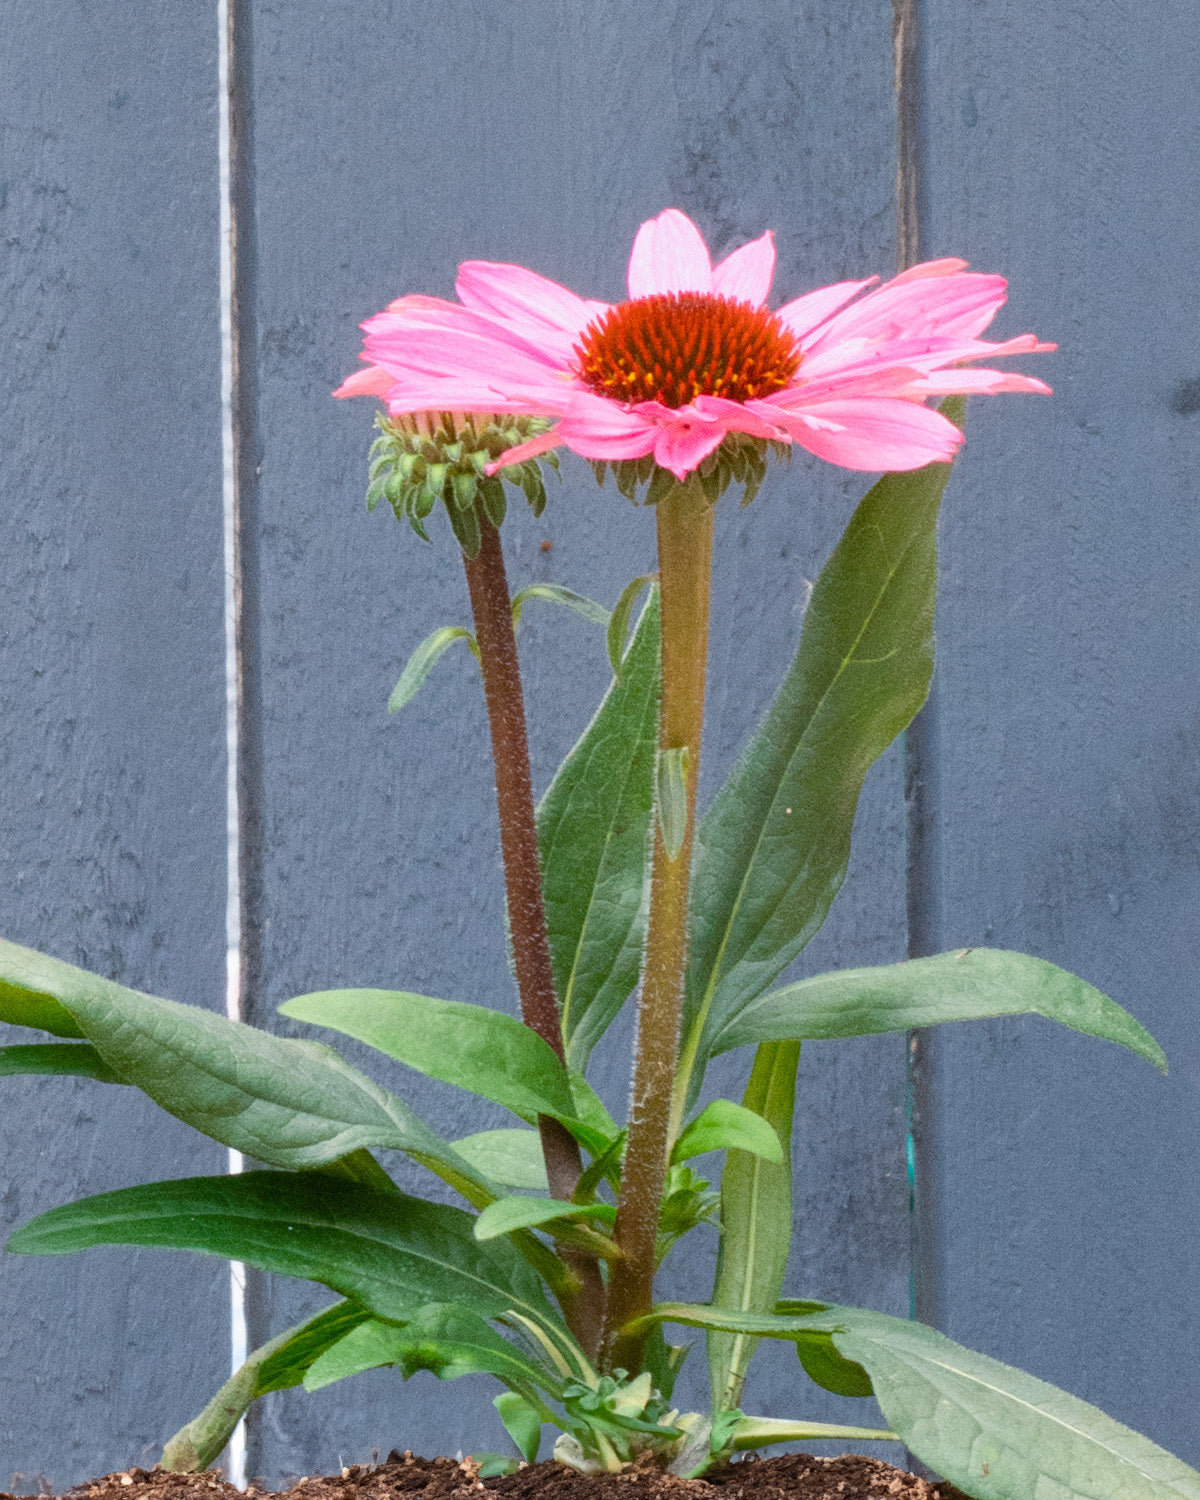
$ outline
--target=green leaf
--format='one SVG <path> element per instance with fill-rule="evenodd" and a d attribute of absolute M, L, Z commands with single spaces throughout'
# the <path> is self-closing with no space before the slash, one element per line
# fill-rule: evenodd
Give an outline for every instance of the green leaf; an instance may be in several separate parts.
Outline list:
<path fill-rule="evenodd" d="M 596 1139 L 596 1145 L 605 1150 L 620 1133 L 619 1129 L 603 1102 L 591 1087 L 582 1071 L 571 1066 L 568 1070 L 569 1084 L 575 1109 L 578 1119 Z M 595 1149 L 590 1143 L 588 1149 Z"/>
<path fill-rule="evenodd" d="M 630 1322 L 622 1331 L 629 1334 L 639 1333 L 655 1326 L 670 1322 L 701 1329 L 735 1333 L 744 1332 L 760 1336 L 793 1340 L 811 1328 L 822 1331 L 826 1324 L 810 1321 L 822 1317 L 830 1311 L 831 1304 L 812 1301 L 791 1300 L 776 1305 L 777 1310 L 769 1314 L 708 1305 L 671 1302 L 655 1304 L 651 1312 Z"/>
<path fill-rule="evenodd" d="M 400 1100 L 362 1074 L 326 1045 L 277 1037 L 203 1009 L 149 996 L 11 943 L 0 941 L 0 1020 L 28 1024 L 54 1022 L 58 1033 L 85 1037 L 118 1080 L 139 1087 L 161 1107 L 217 1141 L 273 1166 L 308 1169 L 328 1165 L 362 1148 L 386 1147 L 406 1152 L 451 1183 L 474 1202 L 488 1201 L 496 1192 Z"/>
<path fill-rule="evenodd" d="M 98 986 L 107 982 L 71 966 L 15 944 L 0 940 L 0 1021 L 42 1030 L 60 1037 L 82 1039 L 85 1034 L 72 1014 L 63 1004 L 60 995 L 64 985 L 78 990 L 82 981 L 95 979 Z"/>
<path fill-rule="evenodd" d="M 362 1323 L 312 1364 L 304 1378 L 305 1388 L 311 1392 L 362 1371 L 387 1365 L 399 1366 L 405 1379 L 425 1369 L 446 1380 L 474 1373 L 488 1373 L 518 1388 L 557 1387 L 557 1383 L 541 1368 L 493 1330 L 486 1320 L 468 1308 L 450 1304 L 435 1304 L 425 1307 L 403 1326 L 373 1320 Z"/>
<path fill-rule="evenodd" d="M 608 653 L 614 676 L 621 676 L 626 655 L 626 635 L 633 608 L 641 592 L 656 581 L 657 574 L 647 574 L 635 578 L 625 588 L 610 615 L 607 632 Z"/>
<path fill-rule="evenodd" d="M 721 1234 L 712 1302 L 729 1310 L 772 1311 L 783 1283 L 792 1236 L 791 1138 L 800 1043 L 784 1042 L 758 1048 L 743 1103 L 769 1129 L 782 1150 L 777 1164 L 751 1152 L 730 1151 L 721 1178 Z M 706 1341 L 713 1405 L 716 1412 L 739 1408 L 747 1369 L 759 1340 L 750 1335 L 710 1332 Z"/>
<path fill-rule="evenodd" d="M 104 1061 L 94 1047 L 80 1043 L 55 1043 L 51 1044 L 17 1045 L 0 1048 L 0 1076 L 28 1074 L 72 1075 L 90 1078 L 104 1083 L 117 1084 L 123 1082 Z"/>
<path fill-rule="evenodd" d="M 482 1132 L 453 1142 L 453 1149 L 480 1173 L 498 1185 L 534 1192 L 549 1192 L 540 1136 L 535 1129 L 510 1128 Z"/>
<path fill-rule="evenodd" d="M 516 1392 L 507 1391 L 493 1397 L 493 1403 L 507 1432 L 528 1464 L 536 1463 L 540 1441 L 542 1417 L 537 1408 Z"/>
<path fill-rule="evenodd" d="M 380 1165 L 371 1152 L 362 1147 L 336 1161 L 314 1169 L 319 1171 L 351 1181 L 376 1191 L 397 1192 L 401 1191 L 394 1180 Z"/>
<path fill-rule="evenodd" d="M 841 1355 L 866 1369 L 886 1420 L 918 1459 L 978 1500 L 1200 1500 L 1200 1474 L 1156 1444 L 1079 1399 L 1020 1370 L 963 1347 L 922 1324 L 863 1309 L 788 1302 L 779 1316 L 741 1317 L 742 1324 L 766 1335 L 787 1338 L 811 1329 L 828 1332 Z M 668 1304 L 656 1308 L 652 1319 L 704 1327 L 729 1326 L 729 1316 L 711 1308 Z"/>
<path fill-rule="evenodd" d="M 592 623 L 607 629 L 610 621 L 610 612 L 597 602 L 560 585 L 549 583 L 534 583 L 520 590 L 512 599 L 512 613 L 514 629 L 519 623 L 525 603 L 533 598 L 569 607 Z"/>
<path fill-rule="evenodd" d="M 932 628 L 937 576 L 935 521 L 950 465 L 937 463 L 919 471 L 884 476 L 861 502 L 812 592 L 796 657 L 766 717 L 697 832 L 679 1098 L 694 1098 L 714 1036 L 773 981 L 819 928 L 845 875 L 858 796 L 868 768 L 914 716 L 926 697 L 933 661 Z"/>
<path fill-rule="evenodd" d="M 776 1164 L 783 1163 L 784 1155 L 777 1130 L 759 1112 L 725 1099 L 712 1100 L 686 1128 L 677 1139 L 671 1155 L 671 1162 L 680 1162 L 712 1151 L 737 1149 Z"/>
<path fill-rule="evenodd" d="M 1157 1445 L 1088 1404 L 1028 1374 L 956 1344 L 928 1327 L 860 1310 L 829 1309 L 843 1317 L 844 1329 L 833 1337 L 839 1350 L 868 1369 L 883 1414 L 918 1458 L 979 1500 L 1110 1500 L 1200 1500 L 1200 1474 Z"/>
<path fill-rule="evenodd" d="M 482 1210 L 475 1222 L 475 1235 L 478 1240 L 487 1241 L 520 1229 L 538 1227 L 565 1219 L 597 1219 L 610 1228 L 615 1221 L 616 1211 L 612 1205 L 597 1203 L 584 1205 L 564 1200 L 509 1196 L 495 1201 Z"/>
<path fill-rule="evenodd" d="M 64 1254 L 102 1244 L 127 1244 L 202 1251 L 280 1274 L 319 1282 L 384 1319 L 406 1321 L 429 1302 L 462 1301 L 489 1318 L 512 1309 L 558 1326 L 535 1273 L 507 1239 L 484 1246 L 475 1239 L 473 1214 L 399 1194 L 379 1193 L 321 1173 L 252 1172 L 234 1176 L 186 1179 L 144 1185 L 83 1199 L 38 1216 L 11 1235 L 7 1248 L 17 1253 Z"/>
<path fill-rule="evenodd" d="M 863 1366 L 838 1354 L 831 1335 L 824 1333 L 802 1333 L 797 1338 L 797 1350 L 800 1362 L 809 1378 L 822 1388 L 842 1396 L 857 1398 L 869 1397 L 874 1393 L 870 1378 Z"/>
<path fill-rule="evenodd" d="M 369 1312 L 358 1303 L 343 1300 L 264 1346 L 270 1352 L 260 1363 L 254 1390 L 254 1399 L 274 1391 L 302 1385 L 305 1373 L 316 1359 L 355 1328 L 370 1318 Z"/>
<path fill-rule="evenodd" d="M 621 1169 L 628 1131 L 621 1131 L 611 1141 L 607 1148 L 594 1156 L 579 1178 L 572 1196 L 576 1202 L 587 1202 L 591 1200 L 602 1182 L 607 1182 L 615 1193 L 619 1193 Z"/>
<path fill-rule="evenodd" d="M 437 629 L 418 645 L 409 658 L 393 690 L 388 702 L 388 713 L 394 713 L 411 701 L 445 651 L 457 641 L 463 640 L 469 643 L 473 641 L 471 633 L 461 626 L 446 626 Z"/>
<path fill-rule="evenodd" d="M 574 1106 L 565 1069 L 546 1042 L 522 1022 L 506 1014 L 481 1006 L 409 993 L 372 989 L 320 991 L 296 997 L 278 1007 L 282 1015 L 323 1026 L 358 1039 L 428 1076 L 450 1083 L 505 1106 L 527 1120 L 543 1113 L 563 1120 L 574 1118 Z"/>
<path fill-rule="evenodd" d="M 653 811 L 658 708 L 659 608 L 656 588 L 651 593 L 621 667 L 591 723 L 559 769 L 538 808 L 537 821 L 546 917 L 568 1061 L 580 1069 L 638 981 L 646 923 L 651 820 Z"/>
<path fill-rule="evenodd" d="M 262 1360 L 280 1339 L 256 1350 L 217 1391 L 197 1416 L 187 1423 L 165 1443 L 160 1462 L 166 1472 L 199 1473 L 216 1461 L 254 1398 L 258 1370 Z"/>
<path fill-rule="evenodd" d="M 474 1455 L 477 1466 L 477 1477 L 482 1480 L 516 1473 L 520 1467 L 519 1461 L 508 1455 L 482 1452 Z"/>
<path fill-rule="evenodd" d="M 735 1451 L 745 1451 L 784 1442 L 823 1440 L 880 1441 L 895 1441 L 898 1435 L 889 1429 L 867 1428 L 815 1422 L 791 1421 L 783 1419 L 743 1417 L 733 1429 L 732 1446 Z"/>
<path fill-rule="evenodd" d="M 213 1397 L 203 1410 L 166 1443 L 160 1465 L 169 1472 L 200 1472 L 216 1461 L 244 1414 L 255 1399 L 268 1392 L 301 1384 L 305 1368 L 329 1345 L 344 1337 L 352 1328 L 370 1316 L 365 1310 L 349 1302 L 341 1302 L 309 1321 L 287 1331 L 256 1349 Z"/>
<path fill-rule="evenodd" d="M 975 948 L 890 965 L 825 973 L 764 995 L 743 1008 L 711 1042 L 714 1054 L 747 1044 L 786 1038 L 827 1039 L 903 1030 L 948 1022 L 1021 1014 L 1037 1014 L 1089 1035 L 1120 1043 L 1166 1072 L 1166 1060 L 1159 1045 L 1131 1015 L 1084 980 L 1046 961 L 1015 951 Z"/>
<path fill-rule="evenodd" d="M 677 859 L 683 845 L 687 827 L 689 754 L 686 746 L 661 750 L 657 762 L 656 800 L 659 829 L 667 858 L 672 861 Z"/>

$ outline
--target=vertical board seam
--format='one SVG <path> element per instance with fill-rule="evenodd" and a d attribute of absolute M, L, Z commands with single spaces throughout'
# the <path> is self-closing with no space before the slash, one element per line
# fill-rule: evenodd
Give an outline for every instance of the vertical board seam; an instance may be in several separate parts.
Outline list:
<path fill-rule="evenodd" d="M 228 1020 L 241 1021 L 241 970 L 240 807 L 238 761 L 240 730 L 240 670 L 238 656 L 238 624 L 240 601 L 235 403 L 237 377 L 236 282 L 236 222 L 234 192 L 232 69 L 233 39 L 230 0 L 217 0 L 218 51 L 219 265 L 225 687 L 226 799 L 226 974 L 225 1007 Z M 236 1371 L 248 1356 L 244 1264 L 234 1260 L 230 1264 L 230 1373 Z M 245 1488 L 245 1426 L 240 1422 L 229 1443 L 227 1463 L 230 1481 L 239 1488 Z M 229 1148 L 227 1168 L 230 1174 L 241 1173 L 244 1165 L 242 1152 Z"/>
<path fill-rule="evenodd" d="M 221 195 L 221 306 L 223 486 L 224 490 L 227 795 L 227 1016 L 240 1022 L 250 1011 L 258 979 L 261 798 L 256 590 L 254 586 L 254 504 L 258 471 L 257 390 L 255 359 L 253 192 L 251 145 L 248 6 L 241 0 L 216 0 L 219 35 L 219 139 Z M 231 1264 L 231 1364 L 237 1369 L 260 1338 L 251 1339 L 254 1301 L 261 1275 L 237 1262 Z M 254 1419 L 240 1423 L 227 1451 L 230 1481 L 244 1489 Z M 229 1151 L 229 1171 L 242 1171 L 241 1153 Z"/>
<path fill-rule="evenodd" d="M 939 941 L 936 821 L 936 727 L 938 711 L 936 678 L 927 701 L 904 735 L 907 956 L 912 959 L 933 953 Z M 924 162 L 924 48 L 922 0 L 893 0 L 893 32 L 897 131 L 896 154 L 897 262 L 900 272 L 923 259 L 927 214 Z M 932 1080 L 926 1032 L 911 1029 L 906 1036 L 906 1165 L 909 1183 L 909 1317 L 937 1325 L 939 1318 L 933 1279 L 929 1273 L 933 1204 L 929 1201 L 922 1159 L 927 1153 Z"/>

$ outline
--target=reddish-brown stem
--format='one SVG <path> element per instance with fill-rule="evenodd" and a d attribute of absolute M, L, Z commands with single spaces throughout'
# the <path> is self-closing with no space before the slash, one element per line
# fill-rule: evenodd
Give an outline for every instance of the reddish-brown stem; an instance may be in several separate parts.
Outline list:
<path fill-rule="evenodd" d="M 714 509 L 695 477 L 676 487 L 657 507 L 657 520 L 662 636 L 662 688 L 659 749 L 687 749 L 687 820 L 682 844 L 673 860 L 667 855 L 660 827 L 655 833 L 646 957 L 640 998 L 629 1132 L 615 1231 L 621 1258 L 614 1264 L 603 1345 L 607 1365 L 638 1371 L 646 1338 L 622 1335 L 623 1325 L 651 1310 L 659 1209 L 670 1153 L 670 1107 L 678 1050 L 686 944 L 687 906 L 705 689 Z"/>
<path fill-rule="evenodd" d="M 523 1021 L 547 1042 L 561 1062 L 565 1057 L 544 912 L 525 715 L 510 596 L 498 529 L 481 515 L 481 546 L 476 558 L 463 557 L 480 658 L 491 737 L 512 951 Z M 596 1260 L 568 1250 L 561 1256 L 580 1280 L 580 1290 L 563 1309 L 573 1333 L 590 1357 L 598 1346 L 604 1289 Z M 539 1116 L 539 1129 L 551 1195 L 569 1201 L 583 1169 L 578 1144 L 563 1125 L 550 1116 Z"/>

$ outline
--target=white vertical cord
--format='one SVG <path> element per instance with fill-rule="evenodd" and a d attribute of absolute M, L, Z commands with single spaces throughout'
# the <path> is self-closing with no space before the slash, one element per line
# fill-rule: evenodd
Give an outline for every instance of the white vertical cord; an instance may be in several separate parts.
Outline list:
<path fill-rule="evenodd" d="M 217 0 L 218 44 L 219 266 L 221 381 L 226 769 L 226 1015 L 230 1020 L 241 1021 L 241 923 L 239 787 L 238 783 L 239 707 L 236 448 L 234 426 L 234 268 L 235 230 L 233 209 L 231 56 L 232 30 L 231 0 Z M 231 1373 L 244 1364 L 248 1351 L 244 1264 L 230 1262 Z M 246 1488 L 245 1421 L 239 1422 L 227 1448 L 229 1481 L 240 1489 Z M 228 1152 L 228 1173 L 237 1174 L 243 1170 L 243 1154 L 231 1148 Z"/>

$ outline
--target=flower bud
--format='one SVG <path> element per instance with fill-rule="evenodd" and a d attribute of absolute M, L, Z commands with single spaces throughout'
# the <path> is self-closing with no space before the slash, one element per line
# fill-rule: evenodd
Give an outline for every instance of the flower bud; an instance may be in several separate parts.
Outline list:
<path fill-rule="evenodd" d="M 510 449 L 548 429 L 547 419 L 506 414 L 425 412 L 398 416 L 380 414 L 375 420 L 380 433 L 370 451 L 368 511 L 386 499 L 398 519 L 407 521 L 418 535 L 429 541 L 424 523 L 439 501 L 444 507 L 458 542 L 469 558 L 479 555 L 481 515 L 497 527 L 503 522 L 506 506 L 503 480 L 523 491 L 535 515 L 541 515 L 547 501 L 538 458 L 532 458 L 501 470 L 490 478 L 485 469 Z M 557 470 L 557 456 L 550 452 L 544 458 Z"/>

